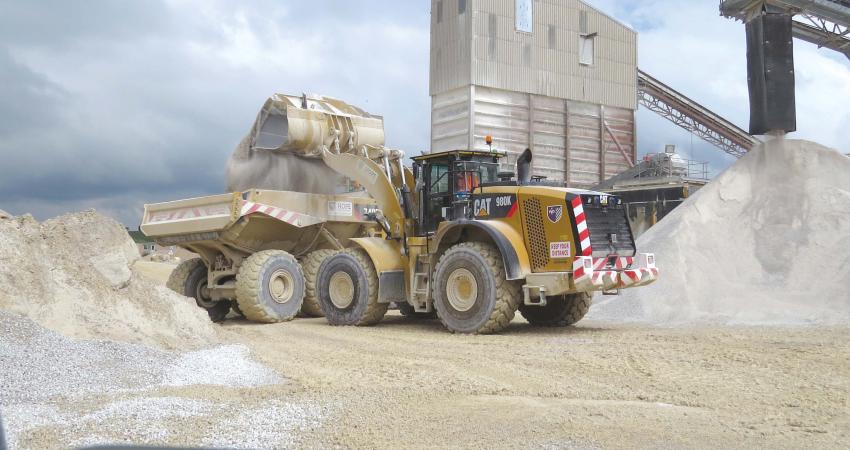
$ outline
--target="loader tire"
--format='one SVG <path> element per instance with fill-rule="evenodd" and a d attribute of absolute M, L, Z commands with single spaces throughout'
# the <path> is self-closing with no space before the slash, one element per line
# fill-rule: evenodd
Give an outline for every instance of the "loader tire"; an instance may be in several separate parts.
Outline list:
<path fill-rule="evenodd" d="M 437 317 L 435 311 L 429 312 L 416 312 L 413 307 L 408 303 L 396 302 L 397 306 L 400 313 L 404 317 L 412 319 L 425 320 L 435 319 Z"/>
<path fill-rule="evenodd" d="M 285 251 L 275 250 L 267 250 L 253 254 L 245 260 L 239 270 L 236 280 L 236 294 L 238 307 L 248 320 L 265 323 L 272 323 L 288 321 L 294 318 L 301 309 L 305 290 L 304 276 L 300 265 L 294 257 Z"/>
<path fill-rule="evenodd" d="M 214 301 L 203 296 L 203 289 L 206 287 L 208 279 L 208 269 L 202 260 L 198 258 L 193 258 L 181 262 L 172 272 L 167 282 L 166 286 L 170 289 L 181 295 L 188 297 L 193 298 L 198 306 L 206 310 L 213 322 L 222 322 L 230 311 L 230 302 L 226 300 L 222 301 Z"/>
<path fill-rule="evenodd" d="M 475 334 L 488 334 L 497 333 L 507 327 L 513 318 L 521 300 L 521 285 L 517 282 L 506 280 L 503 260 L 497 248 L 489 244 L 477 242 L 470 242 L 456 245 L 448 249 L 442 256 L 436 266 L 433 287 L 433 299 L 436 312 L 444 326 L 454 333 Z"/>
<path fill-rule="evenodd" d="M 320 266 L 316 285 L 319 300 L 329 324 L 336 326 L 368 326 L 377 324 L 385 315 L 389 305 L 378 302 L 378 277 L 374 265 L 366 252 L 359 249 L 348 249 L 326 259 Z"/>
<path fill-rule="evenodd" d="M 329 257 L 337 253 L 337 250 L 324 249 L 311 252 L 301 262 L 305 280 L 305 295 L 301 310 L 301 314 L 307 317 L 324 317 L 324 313 L 317 295 L 316 284 L 319 269 L 323 261 Z"/>
<path fill-rule="evenodd" d="M 546 306 L 535 306 L 521 305 L 519 309 L 521 314 L 531 325 L 545 327 L 566 327 L 574 324 L 581 320 L 588 312 L 592 303 L 592 299 L 593 293 L 580 293 L 548 298 Z"/>

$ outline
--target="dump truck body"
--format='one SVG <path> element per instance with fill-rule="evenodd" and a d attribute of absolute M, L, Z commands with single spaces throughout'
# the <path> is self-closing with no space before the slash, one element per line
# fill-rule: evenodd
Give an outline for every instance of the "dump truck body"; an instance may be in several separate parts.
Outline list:
<path fill-rule="evenodd" d="M 146 205 L 141 230 L 161 246 L 179 246 L 199 255 L 208 274 L 203 289 L 204 302 L 193 295 L 205 307 L 212 307 L 221 302 L 236 302 L 236 277 L 247 258 L 259 252 L 274 250 L 285 252 L 296 258 L 302 258 L 320 250 L 341 249 L 351 245 L 349 239 L 380 234 L 379 226 L 366 217 L 377 208 L 375 202 L 363 193 L 334 196 L 280 191 L 252 190 L 248 191 Z"/>

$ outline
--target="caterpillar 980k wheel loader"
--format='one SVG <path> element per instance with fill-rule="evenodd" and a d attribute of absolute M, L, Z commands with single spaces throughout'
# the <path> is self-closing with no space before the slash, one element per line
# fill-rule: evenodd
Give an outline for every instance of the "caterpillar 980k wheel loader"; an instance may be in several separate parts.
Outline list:
<path fill-rule="evenodd" d="M 624 207 L 619 198 L 596 192 L 558 187 L 530 179 L 531 152 L 527 150 L 518 160 L 516 175 L 501 174 L 499 160 L 506 155 L 497 152 L 460 150 L 415 156 L 412 170 L 401 165 L 401 156 L 386 154 L 376 160 L 367 153 L 351 155 L 324 150 L 323 161 L 338 172 L 361 183 L 376 200 L 379 209 L 371 215 L 384 231 L 382 236 L 352 239 L 353 246 L 326 259 L 318 270 L 315 292 L 331 325 L 370 325 L 378 322 L 391 302 L 408 305 L 415 313 L 435 312 L 447 329 L 461 333 L 495 333 L 505 328 L 518 310 L 534 326 L 568 326 L 585 316 L 595 292 L 615 293 L 654 282 L 658 275 L 653 254 L 638 254 Z"/>

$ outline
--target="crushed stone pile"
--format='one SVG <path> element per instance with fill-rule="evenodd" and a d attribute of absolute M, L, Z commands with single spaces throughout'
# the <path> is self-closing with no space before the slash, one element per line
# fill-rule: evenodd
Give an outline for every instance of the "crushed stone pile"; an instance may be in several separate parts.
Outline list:
<path fill-rule="evenodd" d="M 620 297 L 599 298 L 588 315 L 589 319 L 612 321 L 633 321 L 663 324 L 707 323 L 737 325 L 844 325 L 850 322 L 850 159 L 836 151 L 811 142 L 778 139 L 756 148 L 681 205 L 638 239 L 639 252 L 655 252 L 661 273 L 659 280 L 650 286 L 624 291 Z"/>
<path fill-rule="evenodd" d="M 71 448 L 83 445 L 140 444 L 258 448 L 274 443 L 289 443 L 291 447 L 297 431 L 318 421 L 323 413 L 316 405 L 280 399 L 265 400 L 262 406 L 246 405 L 243 396 L 201 396 L 197 393 L 224 389 L 257 388 L 288 383 L 287 379 L 250 358 L 249 349 L 242 345 L 219 346 L 190 352 L 175 352 L 124 342 L 75 340 L 49 330 L 25 317 L 0 310 L 0 407 L 11 449 Z M 60 442 L 51 439 L 51 430 L 62 429 Z M 233 425 L 252 432 L 232 433 Z"/>
<path fill-rule="evenodd" d="M 207 315 L 190 300 L 136 274 L 130 267 L 139 257 L 138 250 L 124 228 L 118 222 L 92 211 L 65 215 L 40 223 L 28 215 L 0 221 L 0 309 L 26 316 L 46 327 L 70 337 L 84 339 L 104 339 L 149 345 L 169 349 L 186 349 L 199 348 L 217 342 L 216 332 Z"/>
<path fill-rule="evenodd" d="M 5 211 L 1 209 L 0 210 L 0 220 L 4 219 L 8 219 L 12 218 L 11 214 L 10 214 Z"/>

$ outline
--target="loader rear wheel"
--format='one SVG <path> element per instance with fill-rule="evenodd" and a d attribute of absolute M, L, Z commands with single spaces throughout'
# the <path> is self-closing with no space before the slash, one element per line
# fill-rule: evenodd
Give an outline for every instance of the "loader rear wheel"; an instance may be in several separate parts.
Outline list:
<path fill-rule="evenodd" d="M 324 313 L 317 295 L 316 283 L 317 281 L 319 268 L 324 260 L 337 253 L 336 250 L 324 249 L 311 252 L 301 262 L 305 280 L 305 294 L 301 312 L 304 316 L 311 317 L 323 317 Z"/>
<path fill-rule="evenodd" d="M 438 316 L 446 328 L 453 332 L 471 334 L 487 334 L 496 333 L 506 328 L 513 318 L 521 299 L 521 285 L 517 282 L 505 280 L 505 269 L 501 255 L 497 248 L 489 244 L 477 242 L 457 244 L 447 250 L 440 259 L 435 270 L 433 293 L 434 305 Z"/>
<path fill-rule="evenodd" d="M 230 302 L 226 300 L 222 301 L 214 301 L 209 298 L 207 290 L 208 274 L 208 269 L 202 260 L 198 258 L 193 258 L 181 262 L 172 272 L 167 282 L 167 287 L 181 295 L 195 299 L 197 305 L 207 311 L 210 317 L 213 322 L 220 322 L 224 320 L 230 310 Z"/>
<path fill-rule="evenodd" d="M 592 303 L 592 293 L 578 293 L 569 295 L 547 298 L 547 306 L 536 306 L 520 305 L 519 309 L 523 317 L 532 325 L 546 327 L 564 327 L 572 325 L 581 320 L 588 312 Z"/>
<path fill-rule="evenodd" d="M 316 285 L 319 301 L 329 324 L 337 326 L 367 326 L 377 324 L 384 317 L 389 305 L 378 303 L 378 278 L 376 270 L 368 255 L 363 250 L 355 249 L 350 249 L 338 253 L 326 259 L 320 266 Z"/>
<path fill-rule="evenodd" d="M 236 281 L 236 294 L 238 306 L 247 319 L 257 322 L 272 323 L 288 321 L 295 317 L 301 308 L 305 290 L 305 281 L 301 267 L 297 260 L 287 252 L 278 250 L 267 250 L 253 254 L 245 260 L 239 270 Z"/>

